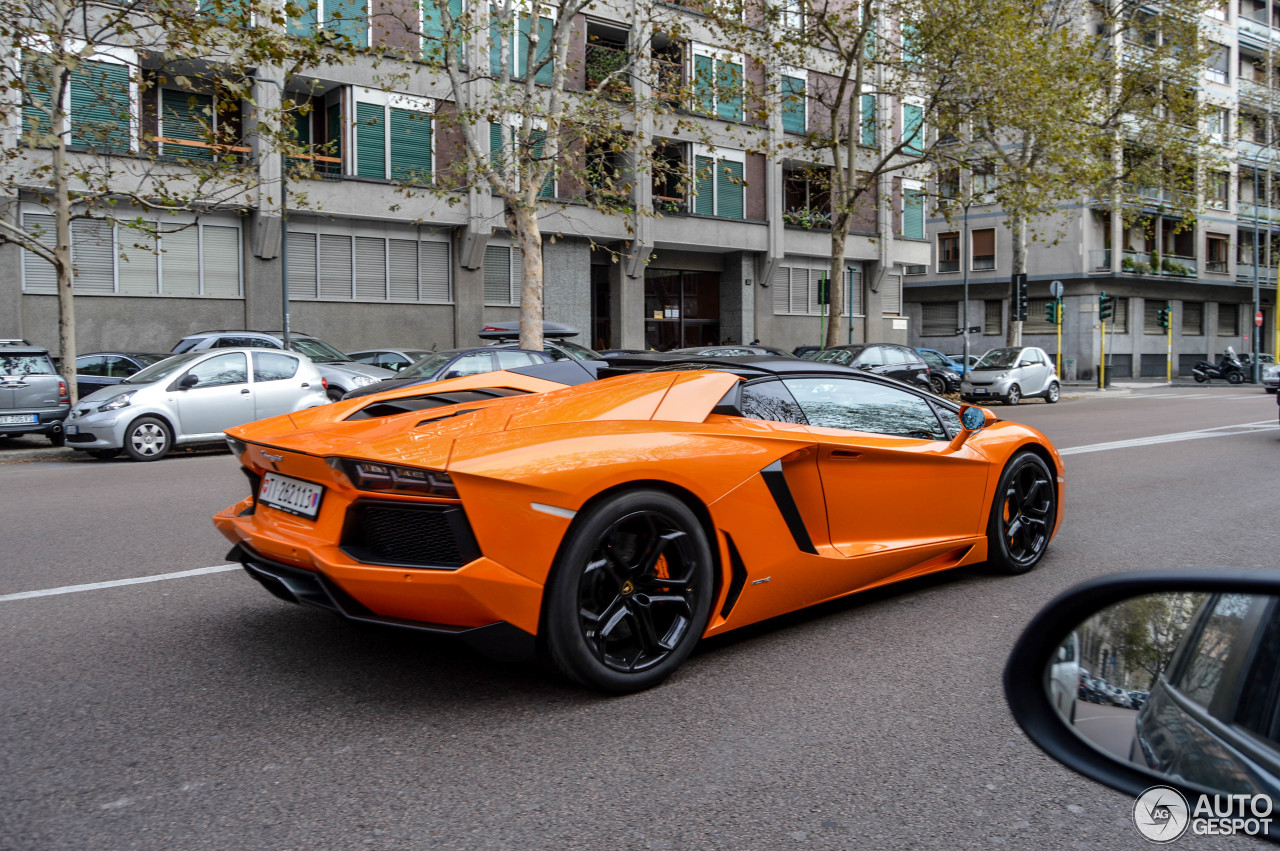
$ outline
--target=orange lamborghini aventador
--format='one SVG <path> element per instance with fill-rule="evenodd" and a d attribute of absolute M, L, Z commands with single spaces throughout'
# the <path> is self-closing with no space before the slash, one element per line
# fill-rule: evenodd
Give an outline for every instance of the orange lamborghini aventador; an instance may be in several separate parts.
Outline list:
<path fill-rule="evenodd" d="M 227 438 L 251 483 L 251 495 L 215 516 L 215 524 L 234 545 L 231 556 L 275 596 L 326 608 L 352 619 L 457 635 L 487 651 L 535 653 L 568 677 L 598 689 L 622 693 L 655 685 L 680 665 L 700 638 L 904 578 L 982 562 L 1009 573 L 1028 571 L 1040 561 L 1062 518 L 1063 460 L 1044 435 L 977 407 L 958 407 L 919 389 L 832 364 L 758 357 L 627 375 L 573 385 L 506 371 L 393 389 L 231 429 Z"/>

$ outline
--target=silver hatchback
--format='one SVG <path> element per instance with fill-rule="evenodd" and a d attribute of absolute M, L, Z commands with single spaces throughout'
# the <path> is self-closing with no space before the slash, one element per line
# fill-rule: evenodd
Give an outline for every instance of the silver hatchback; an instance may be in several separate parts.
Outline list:
<path fill-rule="evenodd" d="M 161 459 L 176 445 L 223 442 L 223 429 L 260 419 L 327 404 L 324 380 L 317 367 L 304 357 L 283 351 L 221 348 L 172 356 L 137 373 L 119 384 L 94 392 L 77 403 L 65 427 L 67 446 L 105 460 L 123 451 L 135 460 L 148 461 Z"/>
<path fill-rule="evenodd" d="M 1053 363 L 1042 349 L 1035 347 L 1008 347 L 990 350 L 964 375 L 960 389 L 962 401 L 982 403 L 996 399 L 1015 406 L 1025 397 L 1041 396 L 1049 403 L 1056 403 L 1060 397 L 1060 383 Z"/>

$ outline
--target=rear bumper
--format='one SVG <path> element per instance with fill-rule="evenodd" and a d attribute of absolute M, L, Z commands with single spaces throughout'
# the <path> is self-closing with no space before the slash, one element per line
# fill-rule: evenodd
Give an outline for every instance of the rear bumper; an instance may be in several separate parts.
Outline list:
<path fill-rule="evenodd" d="M 37 433 L 49 435 L 61 432 L 63 428 L 63 422 L 70 412 L 69 405 L 66 409 L 37 411 L 25 410 L 7 410 L 0 412 L 4 415 L 35 416 L 37 422 L 25 423 L 0 423 L 0 434 L 26 434 Z"/>
<path fill-rule="evenodd" d="M 464 627 L 416 621 L 379 615 L 351 596 L 321 572 L 301 568 L 264 558 L 245 543 L 234 545 L 226 558 L 241 564 L 249 575 L 275 596 L 288 602 L 327 609 L 351 621 L 390 626 L 457 638 L 476 650 L 488 656 L 505 661 L 529 662 L 534 660 L 536 644 L 534 636 L 509 623 L 501 621 L 477 627 Z"/>

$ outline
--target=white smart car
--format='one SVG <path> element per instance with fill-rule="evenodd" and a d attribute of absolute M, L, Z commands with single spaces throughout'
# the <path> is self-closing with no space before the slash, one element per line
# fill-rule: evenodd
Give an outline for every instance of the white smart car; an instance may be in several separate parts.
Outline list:
<path fill-rule="evenodd" d="M 93 393 L 78 402 L 65 422 L 66 446 L 106 460 L 123 451 L 135 460 L 149 461 L 161 459 L 176 445 L 223 442 L 226 428 L 265 418 L 327 404 L 325 381 L 316 366 L 305 357 L 294 353 L 256 348 L 216 349 L 179 354 L 154 364 L 118 384 Z"/>

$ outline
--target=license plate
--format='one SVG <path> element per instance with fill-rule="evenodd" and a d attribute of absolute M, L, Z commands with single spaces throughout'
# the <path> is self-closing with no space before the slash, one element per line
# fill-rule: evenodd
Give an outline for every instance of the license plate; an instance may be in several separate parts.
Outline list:
<path fill-rule="evenodd" d="M 268 473 L 264 476 L 258 497 L 262 503 L 285 512 L 313 519 L 317 517 L 325 487 L 274 473 Z"/>
<path fill-rule="evenodd" d="M 6 415 L 0 416 L 0 424 L 33 424 L 38 422 L 38 416 L 34 414 L 29 415 Z"/>
<path fill-rule="evenodd" d="M 988 392 L 988 390 L 984 388 L 975 388 L 974 393 L 977 395 L 986 395 Z"/>
<path fill-rule="evenodd" d="M 76 435 L 79 433 L 78 426 L 74 425 L 68 425 L 63 428 L 66 435 Z"/>

